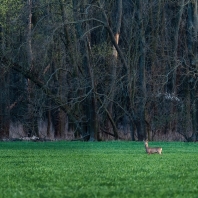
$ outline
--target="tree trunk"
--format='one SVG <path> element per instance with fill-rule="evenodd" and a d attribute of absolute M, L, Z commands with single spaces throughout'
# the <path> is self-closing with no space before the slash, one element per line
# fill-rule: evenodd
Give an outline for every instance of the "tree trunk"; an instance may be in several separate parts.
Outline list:
<path fill-rule="evenodd" d="M 188 53 L 189 61 L 190 65 L 189 70 L 187 67 L 186 72 L 188 76 L 188 72 L 194 74 L 198 67 L 198 51 L 197 47 L 198 43 L 198 2 L 193 0 L 194 1 L 189 2 L 188 5 L 188 21 L 187 19 L 188 24 L 187 25 L 188 29 L 187 33 Z M 190 98 L 189 98 L 191 106 L 191 110 L 192 130 L 192 138 L 191 136 L 192 142 L 196 140 L 198 136 L 198 121 L 197 112 L 198 104 L 196 100 L 197 84 L 196 78 L 192 75 L 191 74 L 188 78 L 189 88 L 188 92 L 190 92 Z"/>
<path fill-rule="evenodd" d="M 143 7 L 144 0 L 139 0 L 141 1 L 136 1 L 137 5 L 138 15 L 139 36 L 139 61 L 138 80 L 139 95 L 138 106 L 138 120 L 136 120 L 137 126 L 137 128 L 138 140 L 141 141 L 146 137 L 145 118 L 145 111 L 146 97 L 145 72 L 145 58 L 146 54 L 145 43 L 145 29 L 143 21 L 144 21 L 143 12 L 142 5 Z"/>
<path fill-rule="evenodd" d="M 26 129 L 27 129 L 27 134 L 29 137 L 35 135 L 35 136 L 39 136 L 38 127 L 38 122 L 36 112 L 37 112 L 36 109 L 35 103 L 37 99 L 33 96 L 35 96 L 34 90 L 34 86 L 29 78 L 28 80 L 27 78 L 27 83 L 28 101 L 28 109 Z M 27 48 L 28 66 L 29 70 L 32 71 L 34 70 L 33 60 L 32 43 L 32 0 L 28 0 L 27 2 L 28 10 L 28 18 L 27 37 Z"/>
<path fill-rule="evenodd" d="M 10 118 L 10 114 L 9 93 L 9 86 L 8 88 L 9 82 L 9 71 L 6 71 L 4 68 L 0 67 L 1 68 L 0 79 L 0 90 L 1 88 L 0 95 L 0 139 L 7 138 L 9 138 L 9 132 Z"/>
<path fill-rule="evenodd" d="M 109 20 L 107 15 L 106 14 L 104 9 L 100 3 L 99 1 L 98 3 L 99 5 L 104 17 L 106 21 L 104 22 L 108 24 L 107 28 L 112 38 L 113 43 L 112 54 L 112 61 L 110 67 L 111 67 L 110 71 L 111 73 L 111 77 L 108 92 L 108 98 L 106 98 L 105 105 L 106 107 L 107 105 L 108 112 L 112 116 L 110 116 L 112 119 L 113 111 L 113 101 L 115 96 L 116 90 L 117 71 L 118 59 L 118 52 L 116 46 L 118 46 L 120 34 L 122 14 L 122 0 L 118 0 L 115 7 L 116 7 L 115 12 L 115 17 L 113 17 L 113 25 L 115 30 L 113 34 L 113 32 L 112 29 L 109 24 Z M 116 126 L 112 126 L 114 134 L 115 139 L 118 139 L 118 133 L 116 128 L 114 127 Z M 107 120 L 110 121 L 106 123 L 109 127 L 111 122 L 111 120 Z"/>
<path fill-rule="evenodd" d="M 90 140 L 99 140 L 98 121 L 98 119 L 96 111 L 97 106 L 97 102 L 95 94 L 96 90 L 95 85 L 94 72 L 92 68 L 91 55 L 90 57 L 91 51 L 91 41 L 89 33 L 88 33 L 85 35 L 83 35 L 83 31 L 81 27 L 81 24 L 76 24 L 76 34 L 77 34 L 76 38 L 83 41 L 80 42 L 80 53 L 82 56 L 82 67 L 83 75 L 85 78 L 85 91 L 87 95 L 85 102 L 83 105 L 86 116 L 86 129 L 85 133 L 91 134 L 90 135 Z M 73 0 L 73 4 L 74 20 L 78 20 L 77 14 L 78 6 L 78 1 L 74 0 Z M 85 24 L 86 30 L 87 31 L 89 32 L 89 24 Z M 83 1 L 79 3 L 82 5 L 81 10 L 84 5 L 84 1 Z M 82 40 L 81 37 L 84 36 Z"/>

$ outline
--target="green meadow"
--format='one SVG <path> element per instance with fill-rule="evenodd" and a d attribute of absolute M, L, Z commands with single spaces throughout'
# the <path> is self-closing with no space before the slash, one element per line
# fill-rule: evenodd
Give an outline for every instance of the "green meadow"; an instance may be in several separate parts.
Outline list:
<path fill-rule="evenodd" d="M 125 142 L 121 141 L 103 142 L 62 142 L 0 142 L 0 197 L 10 198 L 15 197 L 19 198 L 38 197 L 45 198 L 77 197 L 81 198 L 92 197 L 130 197 L 152 197 L 150 198 L 158 197 L 185 197 L 198 197 L 198 143 L 170 142 L 149 142 L 149 146 L 160 146 L 163 148 L 162 155 L 155 154 L 151 155 L 146 154 L 143 142 Z"/>

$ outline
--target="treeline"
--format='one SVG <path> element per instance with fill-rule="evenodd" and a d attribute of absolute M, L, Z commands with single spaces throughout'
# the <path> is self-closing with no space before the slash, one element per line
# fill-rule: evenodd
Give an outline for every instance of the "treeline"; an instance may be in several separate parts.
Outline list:
<path fill-rule="evenodd" d="M 89 140 L 124 139 L 138 140 L 149 139 L 162 139 L 194 141 L 198 140 L 198 103 L 197 99 L 198 59 L 198 0 L 108 0 L 27 0 L 23 1 L 17 0 L 3 1 L 0 6 L 0 103 L 0 138 L 27 136 L 37 136 L 49 138 L 77 139 L 85 137 Z"/>

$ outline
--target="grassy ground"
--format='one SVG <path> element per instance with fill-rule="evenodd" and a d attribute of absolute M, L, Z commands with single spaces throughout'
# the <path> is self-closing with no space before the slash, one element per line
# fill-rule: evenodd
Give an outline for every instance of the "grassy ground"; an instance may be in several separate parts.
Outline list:
<path fill-rule="evenodd" d="M 44 142 L 0 142 L 0 197 L 10 198 L 15 197 L 23 198 L 34 197 L 58 198 L 65 197 L 122 197 L 120 198 L 129 197 L 158 197 L 198 197 L 198 143 L 166 142 L 150 142 L 150 146 L 163 146 L 163 154 L 146 155 L 144 148 L 143 142 Z"/>

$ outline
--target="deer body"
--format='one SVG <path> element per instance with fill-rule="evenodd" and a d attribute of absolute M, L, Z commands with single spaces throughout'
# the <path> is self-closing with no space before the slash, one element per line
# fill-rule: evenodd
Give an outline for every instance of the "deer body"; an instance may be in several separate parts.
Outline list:
<path fill-rule="evenodd" d="M 150 148 L 148 145 L 148 141 L 144 141 L 146 151 L 148 154 L 152 154 L 156 153 L 161 154 L 162 150 L 162 148 L 160 147 L 156 147 Z"/>

